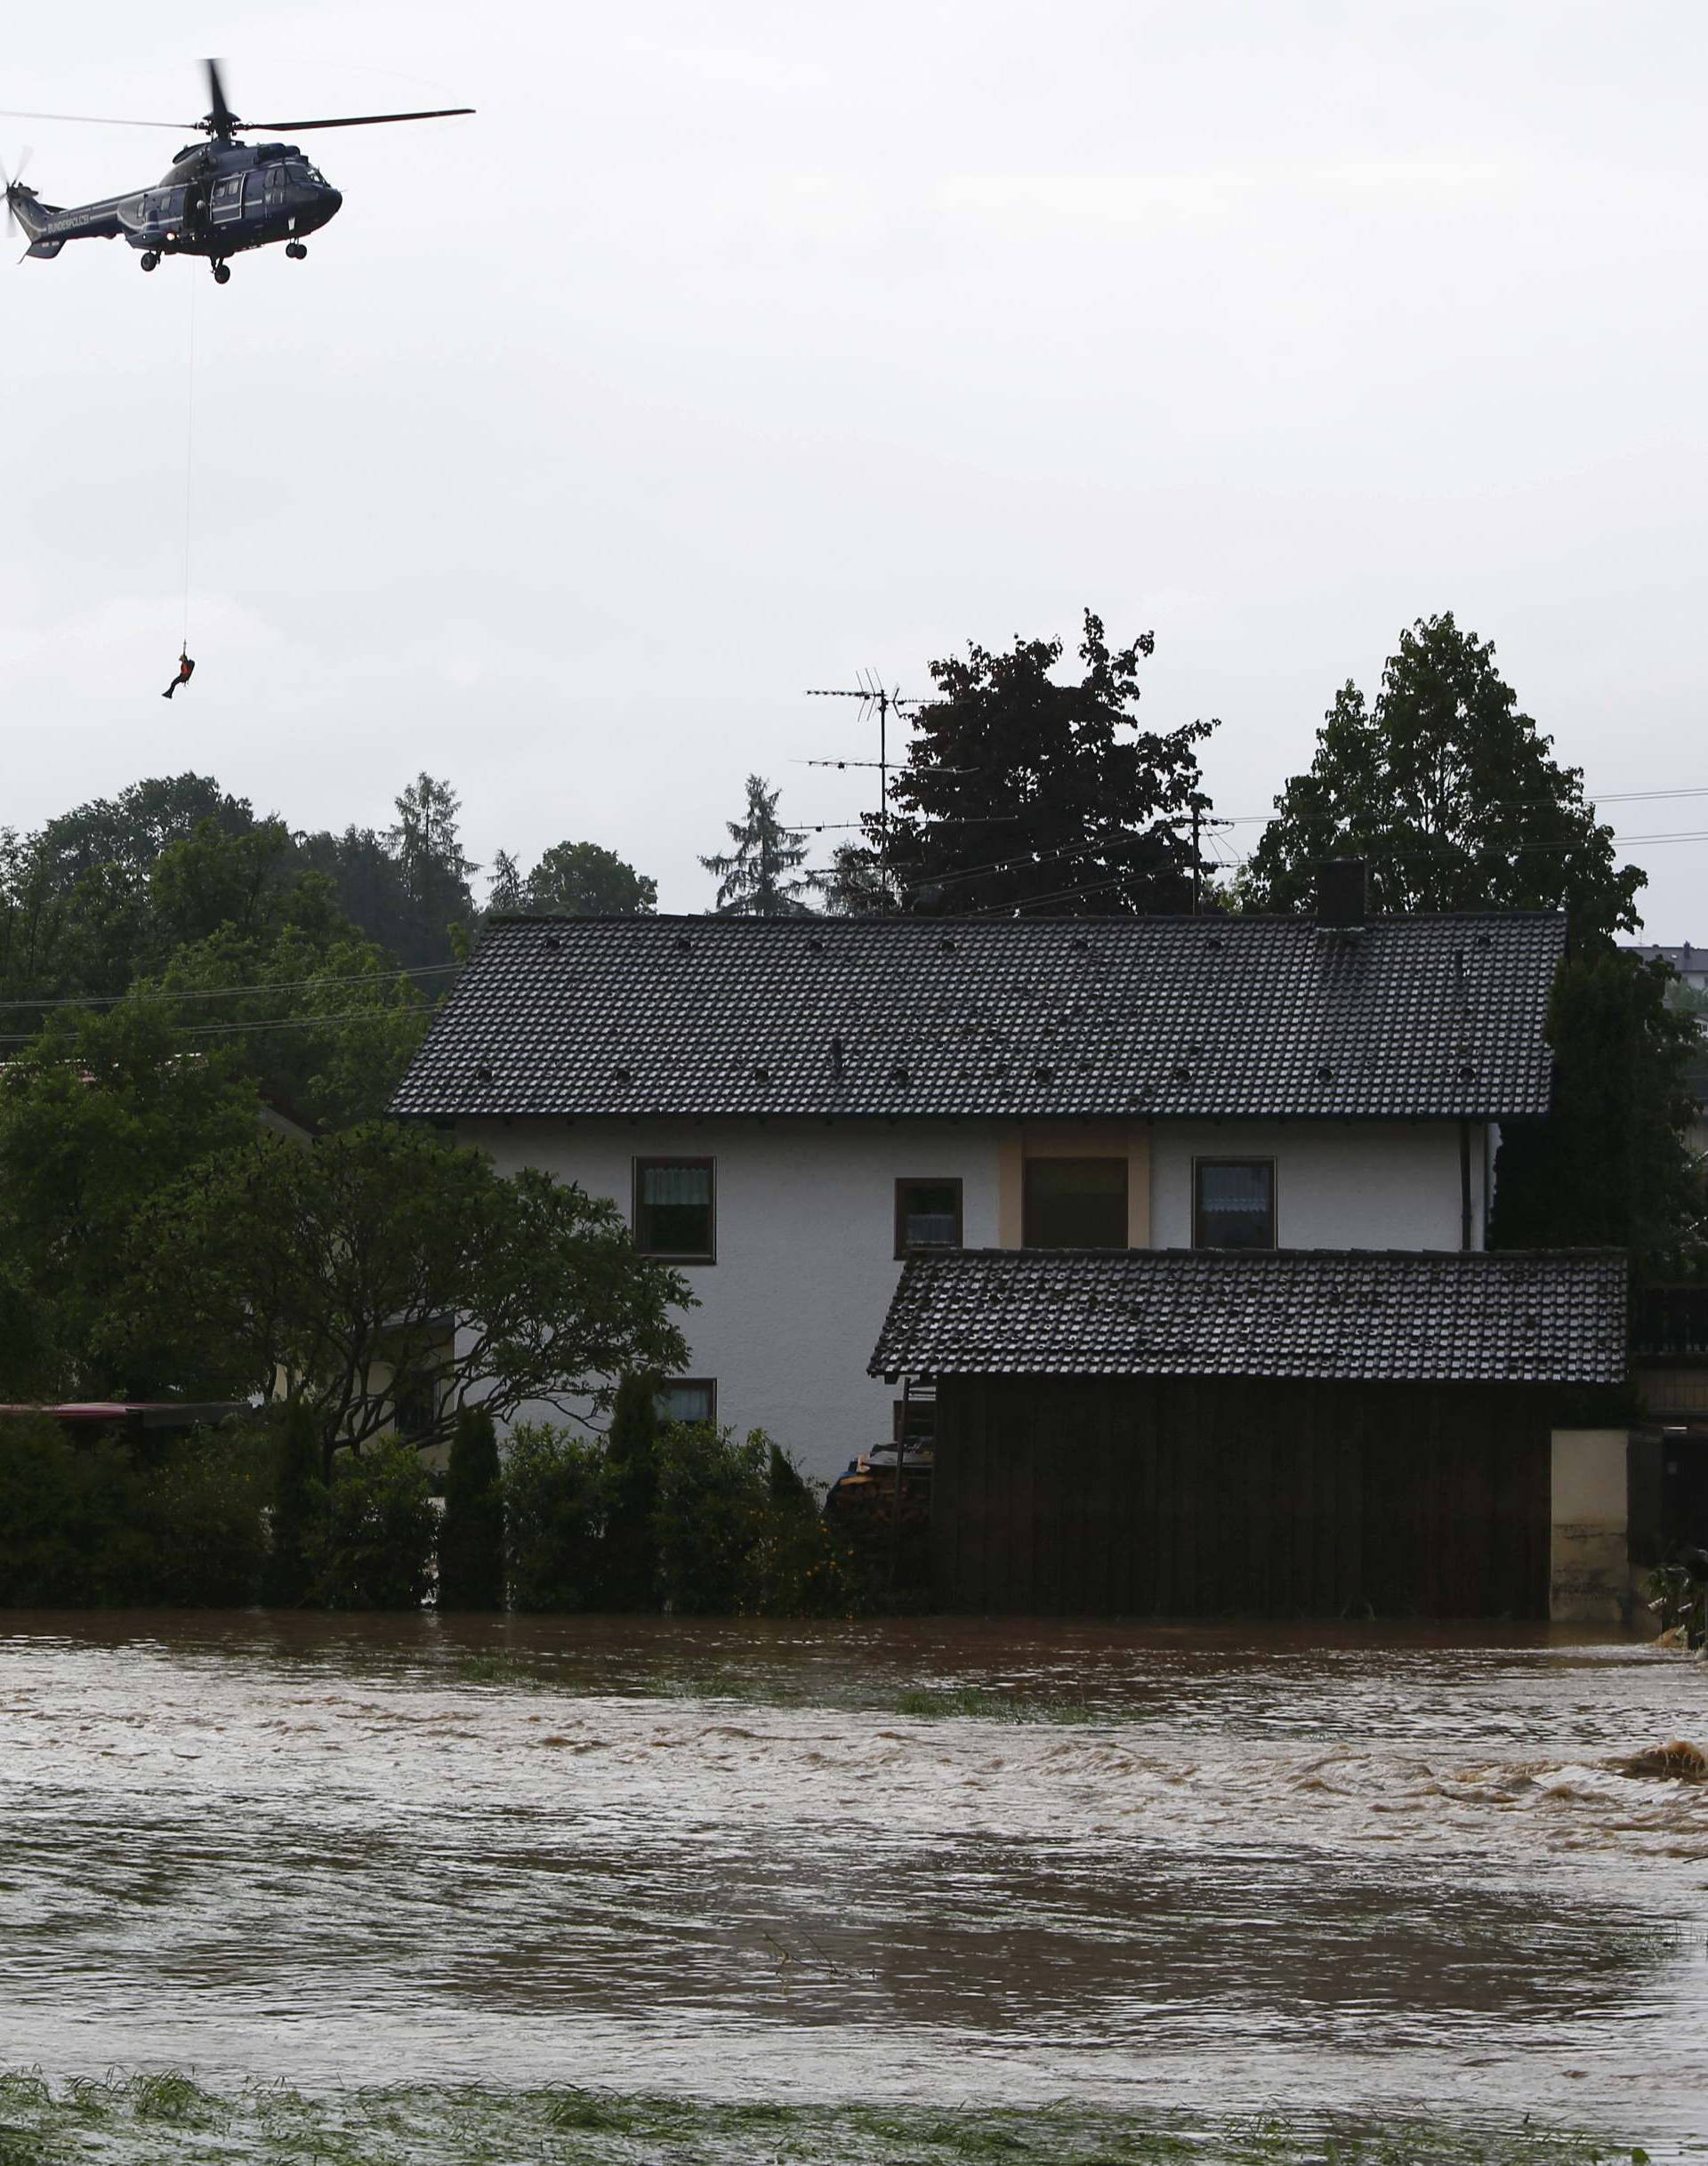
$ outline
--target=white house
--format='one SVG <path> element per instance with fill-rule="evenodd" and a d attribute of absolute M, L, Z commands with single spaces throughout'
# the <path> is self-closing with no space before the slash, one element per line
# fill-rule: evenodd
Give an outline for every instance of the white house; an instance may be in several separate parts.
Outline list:
<path fill-rule="evenodd" d="M 954 1249 L 1478 1252 L 1484 1244 L 1500 1124 L 1546 1116 L 1552 1074 L 1543 1024 L 1566 924 L 1549 913 L 1365 921 L 1362 868 L 1337 868 L 1316 916 L 979 921 L 667 918 L 500 921 L 488 930 L 398 1095 L 397 1113 L 437 1122 L 508 1169 L 534 1166 L 620 1202 L 641 1248 L 680 1267 L 699 1301 L 684 1319 L 692 1360 L 671 1390 L 678 1412 L 769 1432 L 821 1477 L 894 1434 L 899 1393 L 866 1368 L 906 1259 Z"/>

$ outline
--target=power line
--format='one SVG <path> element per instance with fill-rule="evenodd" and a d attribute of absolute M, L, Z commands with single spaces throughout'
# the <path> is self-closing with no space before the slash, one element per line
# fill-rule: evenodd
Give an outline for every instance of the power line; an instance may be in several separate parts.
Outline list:
<path fill-rule="evenodd" d="M 435 976 L 460 970 L 463 964 L 455 962 L 437 965 L 407 967 L 388 971 L 350 976 L 335 974 L 306 978 L 227 987 L 171 989 L 149 987 L 109 995 L 73 995 L 0 1001 L 0 1011 L 111 1007 L 132 1000 L 173 1002 L 229 998 L 257 994 L 273 994 L 328 986 L 350 986 Z"/>
<path fill-rule="evenodd" d="M 395 1019 L 402 1011 L 372 1008 L 330 1016 L 313 1014 L 259 1019 L 255 1021 L 187 1027 L 177 1035 L 188 1038 L 214 1037 L 244 1037 L 278 1030 L 321 1028 L 358 1022 Z M 35 1033 L 0 1034 L 0 1044 L 19 1045 L 33 1043 Z"/>

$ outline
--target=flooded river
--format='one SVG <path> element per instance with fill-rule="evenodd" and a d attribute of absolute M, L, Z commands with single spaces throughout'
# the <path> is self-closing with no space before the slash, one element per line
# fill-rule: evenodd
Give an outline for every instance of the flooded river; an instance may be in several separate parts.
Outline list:
<path fill-rule="evenodd" d="M 1102 2103 L 1154 2109 L 1536 2114 L 1667 2149 L 1708 2128 L 1708 1789 L 1623 1777 L 1614 1759 L 1679 1735 L 1708 1745 L 1708 1672 L 1663 1652 L 1520 1631 L 1194 1630 L 914 1622 L 854 1626 L 203 1617 L 0 1616 L 0 2062 L 68 2074 L 146 2065 L 295 2082 L 568 2082 L 736 2098 Z"/>

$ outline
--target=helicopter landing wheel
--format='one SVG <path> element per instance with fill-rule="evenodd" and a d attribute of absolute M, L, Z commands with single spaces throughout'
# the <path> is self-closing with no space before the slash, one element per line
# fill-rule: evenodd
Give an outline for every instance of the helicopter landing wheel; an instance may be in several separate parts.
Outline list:
<path fill-rule="evenodd" d="M 151 251 L 143 254 L 141 258 L 141 267 L 144 272 L 152 272 L 157 268 L 160 259 L 157 254 Z"/>
<path fill-rule="evenodd" d="M 223 262 L 216 262 L 213 266 L 213 276 L 216 283 L 222 286 L 230 281 L 231 272 L 229 264 Z"/>
<path fill-rule="evenodd" d="M 308 252 L 305 244 L 294 240 L 286 244 L 286 252 L 288 258 L 296 261 L 305 260 Z"/>

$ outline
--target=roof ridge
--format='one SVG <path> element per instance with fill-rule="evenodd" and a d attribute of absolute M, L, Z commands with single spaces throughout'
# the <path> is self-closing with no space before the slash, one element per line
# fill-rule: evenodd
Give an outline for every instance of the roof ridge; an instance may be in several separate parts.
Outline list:
<path fill-rule="evenodd" d="M 825 931 L 934 930 L 946 926 L 1003 929 L 1066 927 L 1089 931 L 1171 925 L 1221 930 L 1241 925 L 1317 925 L 1314 912 L 1307 909 L 1294 912 L 1232 913 L 1150 913 L 1130 915 L 1084 916 L 1051 914 L 1005 916 L 975 913 L 925 916 L 903 914 L 847 915 L 684 913 L 490 914 L 484 921 L 483 930 L 509 926 L 696 926 L 706 929 L 743 930 L 756 927 Z M 1527 922 L 1566 922 L 1567 913 L 1558 910 L 1489 908 L 1453 912 L 1372 914 L 1363 922 L 1365 927 Z"/>

